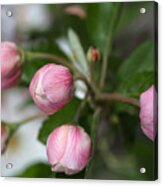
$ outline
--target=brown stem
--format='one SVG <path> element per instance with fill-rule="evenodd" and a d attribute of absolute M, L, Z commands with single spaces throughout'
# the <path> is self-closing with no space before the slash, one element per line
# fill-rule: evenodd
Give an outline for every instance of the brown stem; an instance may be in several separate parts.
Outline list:
<path fill-rule="evenodd" d="M 139 101 L 138 99 L 137 101 L 137 99 L 124 96 L 118 93 L 102 93 L 97 96 L 97 100 L 106 101 L 115 100 L 130 104 L 134 105 L 139 107 L 140 106 Z"/>
<path fill-rule="evenodd" d="M 87 79 L 82 76 L 77 76 L 76 79 L 78 79 L 84 82 L 86 85 L 88 89 L 88 91 L 93 99 L 95 96 L 96 90 L 90 83 Z"/>
<path fill-rule="evenodd" d="M 19 127 L 22 125 L 26 124 L 26 123 L 34 120 L 37 119 L 47 116 L 45 114 L 40 112 L 41 113 L 38 113 L 35 115 L 27 118 L 19 122 L 15 123 L 10 123 L 2 121 L 1 124 L 2 122 L 5 123 L 6 127 L 6 129 L 7 127 L 9 132 L 6 143 L 6 148 L 7 146 L 7 145 L 9 142 L 11 138 Z"/>
<path fill-rule="evenodd" d="M 52 55 L 44 53 L 34 53 L 33 58 L 36 58 L 34 57 L 39 58 L 43 58 L 52 60 L 58 62 L 62 64 L 67 65 L 67 61 L 64 59 L 58 56 L 54 55 Z"/>
<path fill-rule="evenodd" d="M 72 64 L 65 60 L 65 59 L 58 56 L 44 53 L 37 53 L 28 52 L 24 53 L 27 55 L 27 58 L 32 59 L 38 58 L 42 59 L 51 60 L 57 63 L 63 64 L 63 65 L 68 67 L 71 70 L 76 73 L 75 75 L 84 81 L 87 85 L 88 87 L 88 84 L 90 88 L 91 87 L 90 83 L 84 75 Z"/>
<path fill-rule="evenodd" d="M 41 113 L 37 113 L 37 114 L 27 118 L 17 123 L 19 125 L 21 125 L 34 120 L 47 116 L 45 114 L 40 112 Z"/>
<path fill-rule="evenodd" d="M 85 82 L 86 86 L 87 86 L 89 91 L 90 91 L 91 97 L 94 97 L 95 95 L 96 87 L 93 85 L 91 83 L 75 66 L 64 59 L 58 56 L 44 53 L 39 53 L 27 52 L 23 53 L 23 52 L 21 53 L 26 55 L 28 59 L 33 59 L 37 58 L 55 61 L 57 63 L 63 64 L 63 65 L 68 67 L 71 70 L 76 73 L 75 76 L 76 74 L 76 79 L 79 79 Z"/>
<path fill-rule="evenodd" d="M 28 52 L 26 53 L 29 58 L 32 59 L 38 58 L 42 59 L 46 59 L 54 61 L 57 63 L 63 64 L 64 65 L 75 71 L 77 71 L 79 73 L 78 71 L 72 64 L 65 60 L 65 59 L 53 54 L 54 55 L 43 53 L 36 53 Z"/>

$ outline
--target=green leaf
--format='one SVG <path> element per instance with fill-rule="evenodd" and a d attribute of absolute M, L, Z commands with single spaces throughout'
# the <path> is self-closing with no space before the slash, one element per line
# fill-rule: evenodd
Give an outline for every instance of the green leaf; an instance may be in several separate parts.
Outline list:
<path fill-rule="evenodd" d="M 129 78 L 129 76 L 135 73 L 147 71 L 154 71 L 154 61 L 155 63 L 154 54 L 154 43 L 153 43 L 150 41 L 146 41 L 135 50 L 133 52 L 128 58 L 126 61 L 124 61 L 120 67 L 117 76 L 118 74 L 119 81 L 125 81 L 123 80 Z"/>
<path fill-rule="evenodd" d="M 16 177 L 31 178 L 51 178 L 55 176 L 55 173 L 51 171 L 51 169 L 50 165 L 42 163 L 39 163 L 32 165 L 27 168 L 23 172 L 16 176 Z"/>
<path fill-rule="evenodd" d="M 117 13 L 120 3 L 91 3 L 86 6 L 87 15 L 87 25 L 89 33 L 92 38 L 93 43 L 96 47 L 100 48 L 100 51 L 103 52 L 105 47 L 106 47 L 106 43 L 109 38 L 107 38 L 113 34 L 111 33 L 116 31 L 114 30 L 113 29 L 114 25 L 115 25 L 114 21 L 116 21 L 115 18 L 115 16 Z"/>
<path fill-rule="evenodd" d="M 117 90 L 125 95 L 137 98 L 139 98 L 141 92 L 145 91 L 148 88 L 154 83 L 154 46 L 152 42 L 148 41 L 147 41 L 141 45 L 131 54 L 127 60 L 123 62 L 119 69 L 117 76 L 117 81 L 118 83 Z"/>
<path fill-rule="evenodd" d="M 135 97 L 139 98 L 140 93 L 141 93 L 148 89 L 154 82 L 154 72 L 150 71 L 150 72 L 145 71 L 143 72 L 136 73 L 132 75 L 131 75 L 126 79 L 123 81 L 122 82 L 119 87 L 119 91 L 125 94 L 126 95 L 133 97 Z"/>
<path fill-rule="evenodd" d="M 75 56 L 75 59 L 73 61 L 75 65 L 81 73 L 84 73 L 88 79 L 90 75 L 89 73 L 88 62 L 87 62 L 85 54 L 82 46 L 79 39 L 78 35 L 71 29 L 69 29 L 68 32 L 68 38 L 72 49 Z"/>
<path fill-rule="evenodd" d="M 62 109 L 58 112 L 51 116 L 49 116 L 47 120 L 45 120 L 39 133 L 38 138 L 42 143 L 46 144 L 47 140 L 47 139 L 49 135 L 54 129 L 60 125 L 69 123 L 73 122 L 73 120 L 80 102 L 77 98 L 73 98 L 71 102 L 69 103 Z"/>

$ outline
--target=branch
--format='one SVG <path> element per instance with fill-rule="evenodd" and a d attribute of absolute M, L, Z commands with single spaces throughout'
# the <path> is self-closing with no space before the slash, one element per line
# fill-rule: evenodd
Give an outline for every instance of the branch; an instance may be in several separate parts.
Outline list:
<path fill-rule="evenodd" d="M 41 112 L 39 113 L 37 113 L 37 114 L 27 118 L 17 123 L 17 125 L 21 125 L 34 120 L 45 117 L 46 116 L 48 116 Z"/>
<path fill-rule="evenodd" d="M 27 123 L 28 122 L 33 121 L 33 120 L 41 118 L 46 116 L 45 114 L 40 112 L 40 113 L 37 114 L 27 118 L 19 122 L 15 123 L 10 123 L 3 121 L 1 121 L 2 124 L 3 122 L 5 126 L 8 130 L 8 134 L 5 144 L 6 142 L 6 148 L 5 146 L 4 152 L 5 150 L 6 149 L 9 142 L 11 138 L 15 133 L 19 127 Z"/>
<path fill-rule="evenodd" d="M 54 61 L 56 63 L 62 64 L 63 65 L 67 67 L 71 70 L 77 74 L 75 74 L 78 80 L 79 79 L 80 79 L 84 81 L 89 88 L 90 89 L 94 89 L 95 92 L 95 87 L 92 86 L 94 85 L 91 85 L 90 81 L 77 69 L 74 65 L 65 60 L 65 59 L 58 56 L 44 53 L 40 53 L 26 52 L 21 51 L 23 56 L 26 56 L 23 58 L 26 58 L 30 60 L 33 59 L 37 59 L 37 58 L 49 60 Z"/>
<path fill-rule="evenodd" d="M 26 124 L 26 123 L 37 119 L 42 118 L 46 116 L 44 113 L 40 112 L 41 113 L 38 113 L 35 115 L 29 117 L 25 119 L 24 119 L 21 121 L 15 123 L 5 122 L 7 121 L 3 121 L 1 122 L 5 123 L 7 127 L 8 127 L 12 134 L 15 130 L 18 130 L 16 129 L 20 127 L 19 126 Z"/>
<path fill-rule="evenodd" d="M 115 100 L 126 103 L 134 105 L 140 107 L 139 100 L 138 100 L 134 98 L 127 97 L 117 93 L 102 93 L 97 96 L 97 100 L 102 101 L 106 101 Z"/>
<path fill-rule="evenodd" d="M 44 59 L 54 61 L 56 63 L 58 63 L 68 67 L 69 68 L 73 71 L 76 72 L 76 73 L 81 75 L 81 74 L 76 67 L 75 67 L 65 59 L 60 57 L 59 56 L 50 54 L 44 53 L 27 52 L 22 51 L 22 53 L 24 52 L 25 58 L 30 59 L 28 60 L 35 59 Z"/>

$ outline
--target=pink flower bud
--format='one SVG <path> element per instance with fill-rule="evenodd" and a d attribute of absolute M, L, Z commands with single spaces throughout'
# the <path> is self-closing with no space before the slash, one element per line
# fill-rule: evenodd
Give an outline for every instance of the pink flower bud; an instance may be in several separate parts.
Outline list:
<path fill-rule="evenodd" d="M 7 89 L 11 87 L 16 85 L 21 74 L 22 67 L 20 53 L 17 48 L 15 44 L 11 42 L 2 42 L 1 45 L 1 53 L 0 57 L 1 61 L 1 88 L 3 89 Z"/>
<path fill-rule="evenodd" d="M 87 53 L 87 57 L 88 61 L 92 62 L 96 62 L 100 60 L 100 53 L 98 49 L 96 48 L 94 48 L 90 47 Z"/>
<path fill-rule="evenodd" d="M 154 141 L 156 135 L 157 115 L 157 94 L 153 84 L 148 90 L 147 90 L 141 94 L 140 99 L 140 113 L 141 127 L 145 135 L 153 141 Z"/>
<path fill-rule="evenodd" d="M 7 139 L 8 137 L 8 132 L 6 126 L 5 128 L 5 124 L 1 123 L 1 153 L 3 153 L 5 151 Z"/>
<path fill-rule="evenodd" d="M 64 10 L 64 12 L 68 14 L 77 16 L 82 19 L 85 19 L 86 17 L 86 13 L 84 9 L 82 7 L 74 5 L 73 5 L 66 7 Z"/>
<path fill-rule="evenodd" d="M 72 97 L 73 89 L 73 78 L 68 68 L 60 65 L 51 64 L 47 64 L 37 71 L 32 80 L 29 87 L 30 93 L 34 101 L 39 108 L 44 112 L 49 115 L 50 115 L 60 110 L 63 106 L 69 102 Z"/>
<path fill-rule="evenodd" d="M 70 175 L 77 173 L 84 169 L 84 168 L 87 164 L 89 160 L 91 152 L 91 142 L 90 138 L 83 128 L 77 126 L 65 124 L 55 129 L 50 135 L 47 142 L 47 154 L 49 163 L 52 165 L 52 171 L 57 172 L 65 172 L 65 174 Z"/>

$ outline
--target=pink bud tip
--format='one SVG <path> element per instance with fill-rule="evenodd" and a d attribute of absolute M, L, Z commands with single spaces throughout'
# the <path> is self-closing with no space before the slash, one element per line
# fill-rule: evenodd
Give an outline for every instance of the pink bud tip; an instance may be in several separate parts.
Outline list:
<path fill-rule="evenodd" d="M 1 89 L 7 89 L 12 87 L 16 85 L 20 77 L 22 69 L 21 66 L 21 60 L 20 53 L 17 48 L 15 44 L 11 42 L 2 42 L 0 48 L 1 46 L 1 53 L 0 57 L 1 61 Z"/>
<path fill-rule="evenodd" d="M 73 5 L 66 7 L 64 10 L 64 12 L 68 14 L 77 16 L 82 19 L 85 19 L 86 17 L 86 13 L 84 9 L 82 7 L 74 5 Z"/>
<path fill-rule="evenodd" d="M 73 78 L 68 68 L 60 65 L 51 64 L 47 64 L 37 71 L 32 80 L 29 87 L 30 93 L 36 105 L 45 113 L 49 115 L 53 114 L 58 111 L 66 104 L 71 100 L 73 92 Z"/>
<path fill-rule="evenodd" d="M 88 61 L 92 62 L 96 62 L 100 60 L 100 53 L 98 49 L 96 48 L 90 47 L 87 53 L 87 57 Z"/>
<path fill-rule="evenodd" d="M 1 125 L 1 153 L 3 153 L 5 151 L 6 145 L 8 134 L 7 130 L 4 124 L 2 122 Z"/>
<path fill-rule="evenodd" d="M 52 171 L 57 172 L 63 172 L 68 175 L 76 174 L 77 173 L 84 169 L 88 162 L 91 154 L 91 142 L 90 138 L 83 128 L 77 126 L 65 124 L 55 129 L 50 135 L 47 142 L 47 154 L 49 163 L 52 165 Z"/>
<path fill-rule="evenodd" d="M 149 89 L 142 93 L 140 97 L 140 113 L 141 127 L 143 132 L 147 137 L 153 141 L 154 141 L 156 135 L 157 115 L 157 94 L 154 85 L 152 85 Z"/>

